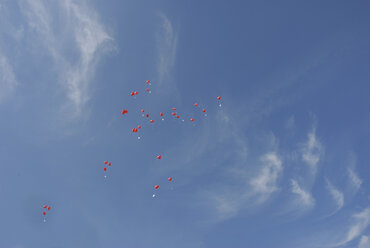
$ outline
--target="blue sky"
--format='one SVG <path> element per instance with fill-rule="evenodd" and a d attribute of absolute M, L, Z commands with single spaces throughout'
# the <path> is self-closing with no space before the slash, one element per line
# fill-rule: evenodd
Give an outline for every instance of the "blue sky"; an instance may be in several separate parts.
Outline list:
<path fill-rule="evenodd" d="M 214 248 L 220 247 L 291 248 L 370 247 L 369 141 L 370 43 L 370 3 L 365 1 L 188 1 L 84 1 L 0 0 L 0 247 L 11 248 L 195 247 Z M 176 107 L 184 121 L 170 118 L 171 107 Z M 153 117 L 154 123 L 150 125 L 140 112 L 143 107 Z M 52 207 L 43 223 L 42 207 L 45 203 Z M 103 169 L 105 159 L 112 162 L 105 180 Z M 140 123 L 143 127 L 139 132 L 141 139 L 130 131 Z M 194 105 L 195 101 L 208 110 L 206 117 Z M 145 80 L 151 80 L 151 94 L 145 94 Z M 139 94 L 134 100 L 128 93 L 138 90 Z M 222 107 L 218 106 L 217 95 L 222 95 Z M 123 107 L 130 112 L 124 116 L 120 115 Z M 161 186 L 152 198 L 155 184 Z M 165 113 L 163 122 L 158 115 L 161 111 Z M 156 159 L 157 154 L 163 155 L 161 160 Z"/>

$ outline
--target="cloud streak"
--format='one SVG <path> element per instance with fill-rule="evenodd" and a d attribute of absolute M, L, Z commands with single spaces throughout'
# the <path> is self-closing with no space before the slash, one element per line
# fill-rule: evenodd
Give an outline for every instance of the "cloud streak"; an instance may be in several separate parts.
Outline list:
<path fill-rule="evenodd" d="M 161 20 L 161 25 L 159 30 L 157 34 L 157 38 L 158 60 L 157 69 L 159 77 L 159 82 L 162 84 L 166 77 L 170 76 L 171 69 L 174 65 L 175 61 L 177 45 L 178 36 L 173 27 L 172 23 L 164 14 L 160 14 L 159 16 Z"/>
<path fill-rule="evenodd" d="M 311 170 L 313 174 L 315 174 L 317 170 L 317 165 L 319 162 L 323 152 L 323 147 L 319 140 L 317 139 L 316 134 L 316 128 L 314 127 L 312 131 L 313 132 L 308 133 L 308 138 L 307 142 L 303 145 L 302 152 L 302 160 L 308 165 L 309 165 Z"/>
<path fill-rule="evenodd" d="M 79 117 L 82 111 L 89 99 L 89 91 L 90 81 L 95 72 L 96 65 L 100 58 L 101 52 L 112 48 L 112 39 L 100 22 L 97 13 L 93 10 L 80 2 L 68 1 L 57 2 L 57 6 L 50 5 L 50 2 L 39 0 L 28 0 L 20 3 L 22 12 L 26 18 L 30 29 L 34 31 L 36 35 L 36 42 L 40 43 L 45 46 L 52 58 L 58 75 L 59 80 L 66 90 L 67 100 L 62 110 L 68 112 L 68 116 Z M 57 14 L 53 12 L 57 10 Z"/>
<path fill-rule="evenodd" d="M 337 206 L 336 210 L 331 214 L 330 215 L 330 216 L 333 215 L 341 209 L 344 205 L 344 194 L 332 185 L 332 183 L 328 180 L 326 180 L 327 188 L 330 194 L 335 202 Z"/>
<path fill-rule="evenodd" d="M 18 83 L 14 74 L 12 66 L 9 63 L 7 59 L 0 51 L 0 103 L 6 100 L 10 95 L 18 84 Z"/>
<path fill-rule="evenodd" d="M 298 196 L 298 203 L 301 207 L 308 208 L 312 208 L 315 204 L 315 200 L 308 191 L 306 191 L 300 187 L 300 186 L 296 180 L 292 179 L 291 182 L 291 187 L 292 185 L 291 191 Z"/>

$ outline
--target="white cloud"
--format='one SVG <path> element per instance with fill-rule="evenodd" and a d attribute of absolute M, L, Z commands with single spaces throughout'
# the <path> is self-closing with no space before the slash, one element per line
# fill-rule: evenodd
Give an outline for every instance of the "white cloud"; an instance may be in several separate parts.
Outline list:
<path fill-rule="evenodd" d="M 353 169 L 349 168 L 348 169 L 348 175 L 351 186 L 355 189 L 356 192 L 361 187 L 362 181 L 358 176 L 356 172 Z"/>
<path fill-rule="evenodd" d="M 89 99 L 89 83 L 95 71 L 96 65 L 100 57 L 100 51 L 111 47 L 112 38 L 107 33 L 100 21 L 95 11 L 80 2 L 76 2 L 71 0 L 58 2 L 52 2 L 58 5 L 53 7 L 48 1 L 36 0 L 29 0 L 20 2 L 22 12 L 25 16 L 28 22 L 29 27 L 33 29 L 36 33 L 36 39 L 35 43 L 44 45 L 53 59 L 58 75 L 58 79 L 66 89 L 68 101 L 67 100 L 63 110 L 69 112 L 68 116 L 78 117 Z"/>
<path fill-rule="evenodd" d="M 7 59 L 4 55 L 0 53 L 0 103 L 9 97 L 10 95 L 18 84 L 18 83 L 14 74 L 12 66 L 9 64 Z"/>
<path fill-rule="evenodd" d="M 340 243 L 337 245 L 342 245 L 347 243 L 358 237 L 358 236 L 362 234 L 362 233 L 368 226 L 370 222 L 370 208 L 367 208 L 361 212 L 356 214 L 353 216 L 354 222 L 354 224 L 350 227 L 348 231 L 345 239 Z"/>
<path fill-rule="evenodd" d="M 258 175 L 250 181 L 250 185 L 252 186 L 254 191 L 262 202 L 269 197 L 272 193 L 278 190 L 277 183 L 279 177 L 283 169 L 282 162 L 275 152 L 270 153 L 266 154 L 261 158 L 263 164 Z"/>
<path fill-rule="evenodd" d="M 344 194 L 333 186 L 329 180 L 326 180 L 327 186 L 327 188 L 333 199 L 336 203 L 337 207 L 335 211 L 330 215 L 332 215 L 338 211 L 343 207 L 344 203 Z"/>
<path fill-rule="evenodd" d="M 363 235 L 360 240 L 360 242 L 358 248 L 370 248 L 370 241 L 368 236 Z"/>
<path fill-rule="evenodd" d="M 314 206 L 315 204 L 315 200 L 311 195 L 310 193 L 306 191 L 301 188 L 296 180 L 292 179 L 291 182 L 292 188 L 292 192 L 298 196 L 298 204 L 302 207 L 306 208 L 310 208 Z"/>
<path fill-rule="evenodd" d="M 170 75 L 170 71 L 173 66 L 175 62 L 178 35 L 175 32 L 172 24 L 170 20 L 164 15 L 160 13 L 161 23 L 161 27 L 157 35 L 157 44 L 159 56 L 158 61 L 158 68 L 159 80 L 161 84 L 164 79 Z"/>
<path fill-rule="evenodd" d="M 302 158 L 305 163 L 309 165 L 313 173 L 315 174 L 317 169 L 317 165 L 319 162 L 323 152 L 323 147 L 319 140 L 317 139 L 316 134 L 316 128 L 313 128 L 313 131 L 308 134 L 308 138 L 307 142 L 303 145 L 302 152 Z"/>
<path fill-rule="evenodd" d="M 285 124 L 285 128 L 288 129 L 293 129 L 295 126 L 295 118 L 293 114 L 288 120 L 286 120 Z"/>

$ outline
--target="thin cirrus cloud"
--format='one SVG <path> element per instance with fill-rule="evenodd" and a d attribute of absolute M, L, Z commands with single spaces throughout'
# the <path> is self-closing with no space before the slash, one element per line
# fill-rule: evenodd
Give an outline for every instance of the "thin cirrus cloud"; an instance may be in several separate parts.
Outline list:
<path fill-rule="evenodd" d="M 367 236 L 363 235 L 360 240 L 358 248 L 370 248 L 370 243 L 369 236 Z"/>
<path fill-rule="evenodd" d="M 342 241 L 337 243 L 332 246 L 341 246 L 345 245 L 351 241 L 354 240 L 362 234 L 369 225 L 370 223 L 370 206 L 362 211 L 353 215 L 352 217 L 353 221 L 353 223 L 349 228 L 345 237 Z M 366 238 L 361 242 L 366 243 L 362 245 L 365 247 L 368 247 L 363 245 L 367 243 L 368 246 L 368 240 Z"/>
<path fill-rule="evenodd" d="M 336 188 L 333 185 L 329 180 L 326 180 L 326 182 L 327 188 L 330 194 L 335 202 L 337 207 L 336 208 L 334 212 L 330 214 L 330 216 L 334 215 L 337 212 L 344 206 L 344 194 Z"/>
<path fill-rule="evenodd" d="M 57 72 L 58 78 L 65 89 L 68 99 L 63 106 L 63 110 L 71 116 L 76 117 L 80 116 L 85 105 L 89 99 L 89 89 L 91 78 L 95 71 L 96 65 L 104 51 L 112 48 L 112 43 L 113 39 L 108 34 L 106 30 L 99 20 L 97 13 L 92 9 L 80 2 L 69 1 L 55 2 L 57 6 L 50 5 L 50 2 L 39 0 L 29 0 L 20 3 L 21 10 L 27 21 L 29 28 L 36 33 L 34 42 L 42 44 L 50 54 Z M 70 50 L 73 46 L 72 54 Z"/>
<path fill-rule="evenodd" d="M 348 175 L 350 184 L 352 188 L 356 191 L 358 191 L 360 189 L 362 182 L 362 181 L 357 174 L 352 168 L 348 168 Z"/>
<path fill-rule="evenodd" d="M 317 165 L 319 162 L 323 152 L 323 146 L 316 136 L 316 128 L 314 127 L 312 131 L 313 132 L 308 133 L 308 138 L 307 142 L 303 145 L 302 150 L 302 160 L 308 165 L 309 165 L 311 170 L 313 174 L 315 174 L 317 170 Z"/>
<path fill-rule="evenodd" d="M 312 208 L 315 204 L 315 200 L 308 191 L 304 190 L 298 183 L 296 180 L 292 179 L 291 182 L 291 187 L 292 185 L 291 192 L 298 196 L 297 201 L 297 205 L 301 206 L 299 207 L 304 207 L 304 209 Z"/>
<path fill-rule="evenodd" d="M 7 59 L 0 51 L 0 103 L 1 103 L 7 99 L 13 91 L 18 84 L 12 67 L 9 63 Z"/>
<path fill-rule="evenodd" d="M 171 70 L 174 65 L 175 61 L 177 45 L 178 35 L 175 31 L 173 27 L 172 23 L 164 14 L 160 14 L 159 16 L 161 20 L 161 25 L 159 30 L 157 33 L 157 40 L 158 58 L 157 69 L 160 83 L 164 82 L 165 78 L 169 77 Z"/>
<path fill-rule="evenodd" d="M 270 152 L 272 153 L 268 153 L 261 157 L 261 161 L 263 165 L 259 173 L 250 181 L 250 185 L 252 186 L 254 193 L 258 196 L 259 202 L 262 202 L 269 198 L 270 195 L 279 189 L 277 185 L 278 180 L 283 170 L 282 161 L 275 152 Z"/>
<path fill-rule="evenodd" d="M 202 198 L 207 200 L 207 205 L 214 209 L 216 213 L 215 221 L 220 221 L 231 218 L 239 214 L 240 212 L 245 210 L 247 206 L 251 210 L 254 206 L 258 206 L 265 203 L 273 194 L 279 190 L 278 182 L 283 170 L 283 165 L 281 160 L 276 152 L 268 152 L 260 157 L 260 162 L 257 167 L 261 167 L 253 177 L 248 176 L 247 170 L 251 169 L 246 167 L 233 170 L 232 176 L 236 178 L 240 183 L 232 187 L 217 189 L 217 192 L 209 191 L 203 192 Z"/>

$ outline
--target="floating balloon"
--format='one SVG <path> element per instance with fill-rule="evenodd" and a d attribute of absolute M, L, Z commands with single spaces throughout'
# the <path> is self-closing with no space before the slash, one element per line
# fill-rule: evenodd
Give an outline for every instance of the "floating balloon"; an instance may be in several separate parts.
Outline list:
<path fill-rule="evenodd" d="M 153 123 L 154 121 L 155 120 L 150 120 L 150 123 Z"/>
<path fill-rule="evenodd" d="M 161 159 L 162 158 L 160 154 L 159 156 L 158 154 L 157 159 Z"/>
<path fill-rule="evenodd" d="M 193 104 L 197 107 L 198 105 L 198 103 Z"/>
<path fill-rule="evenodd" d="M 106 169 L 108 168 L 104 167 L 104 171 L 108 170 Z"/>
<path fill-rule="evenodd" d="M 172 110 L 176 111 L 176 108 L 172 108 Z"/>
<path fill-rule="evenodd" d="M 111 166 L 111 162 L 110 163 L 109 161 L 108 166 Z"/>
<path fill-rule="evenodd" d="M 220 100 L 221 100 L 221 96 L 218 96 L 217 99 Z"/>
<path fill-rule="evenodd" d="M 174 112 L 171 114 L 174 116 L 177 114 Z"/>
<path fill-rule="evenodd" d="M 126 114 L 127 113 L 129 112 L 125 109 L 122 110 L 122 115 Z"/>
<path fill-rule="evenodd" d="M 159 185 L 155 185 L 154 188 L 157 189 L 159 188 Z"/>
<path fill-rule="evenodd" d="M 148 80 L 145 82 L 148 84 L 151 82 Z"/>
<path fill-rule="evenodd" d="M 134 94 L 137 95 L 140 93 L 136 91 L 135 90 Z"/>
<path fill-rule="evenodd" d="M 148 88 L 145 89 L 147 90 L 145 91 L 150 92 L 150 89 Z"/>
<path fill-rule="evenodd" d="M 195 120 L 192 118 L 190 118 L 190 121 L 193 122 Z"/>
<path fill-rule="evenodd" d="M 133 92 L 132 91 L 130 95 L 133 96 L 136 94 Z"/>
<path fill-rule="evenodd" d="M 163 116 L 163 114 L 164 113 L 160 112 L 160 116 Z"/>
<path fill-rule="evenodd" d="M 42 207 L 45 209 L 48 207 L 45 205 Z"/>
<path fill-rule="evenodd" d="M 49 211 L 51 208 L 49 205 L 47 209 Z"/>
<path fill-rule="evenodd" d="M 141 127 L 142 126 L 138 125 L 138 129 L 141 129 Z"/>
<path fill-rule="evenodd" d="M 205 113 L 206 111 L 206 109 L 203 109 L 202 112 Z"/>
<path fill-rule="evenodd" d="M 170 177 L 169 176 L 168 181 L 172 181 L 172 177 Z"/>
<path fill-rule="evenodd" d="M 143 113 L 146 111 L 143 109 L 140 111 Z"/>
<path fill-rule="evenodd" d="M 146 117 L 149 117 L 149 114 L 146 114 Z"/>
<path fill-rule="evenodd" d="M 176 118 L 179 118 L 179 115 L 177 115 Z"/>
<path fill-rule="evenodd" d="M 108 161 L 104 161 L 104 164 L 108 164 Z"/>
<path fill-rule="evenodd" d="M 43 212 L 44 217 L 46 214 L 46 212 Z"/>

